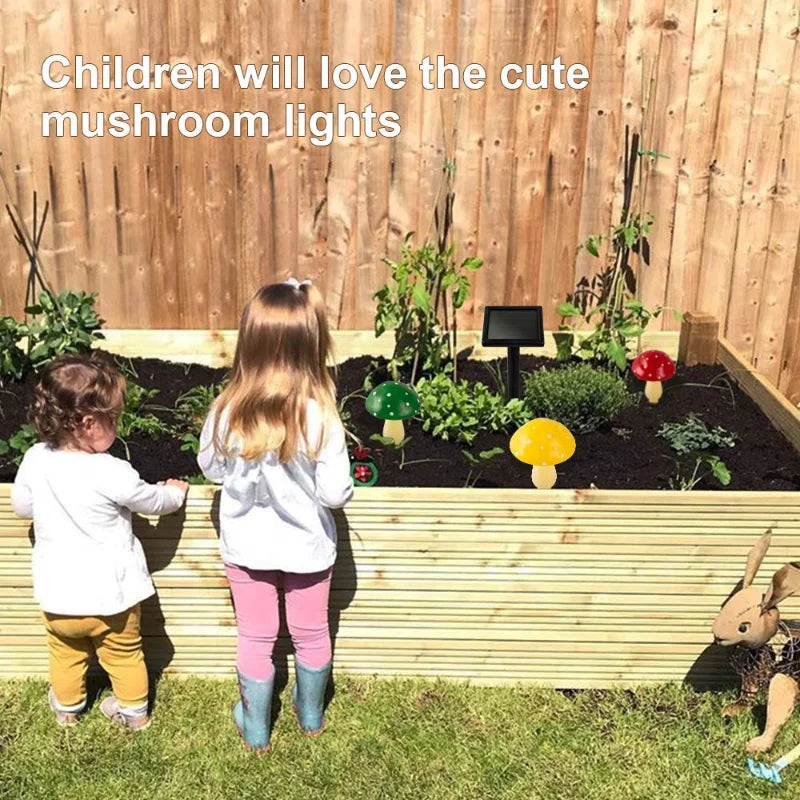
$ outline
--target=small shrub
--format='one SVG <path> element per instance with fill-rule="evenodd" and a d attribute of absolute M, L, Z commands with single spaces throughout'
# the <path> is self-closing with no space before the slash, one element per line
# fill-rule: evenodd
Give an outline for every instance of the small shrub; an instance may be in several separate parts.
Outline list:
<path fill-rule="evenodd" d="M 585 434 L 595 431 L 603 425 L 611 422 L 626 408 L 635 402 L 635 398 L 627 389 L 623 379 L 607 370 L 599 369 L 588 364 L 581 364 L 557 369 L 544 369 L 531 374 L 526 381 L 525 392 L 525 402 L 530 416 L 550 418 L 563 424 L 574 434 Z"/>
<path fill-rule="evenodd" d="M 470 383 L 464 380 L 456 384 L 449 375 L 440 374 L 430 379 L 421 378 L 416 387 L 420 400 L 424 430 L 439 438 L 471 444 L 478 433 L 506 431 L 525 422 L 527 415 L 523 402 L 519 400 L 506 401 L 503 397 L 493 392 L 483 382 Z"/>
<path fill-rule="evenodd" d="M 672 449 L 679 455 L 684 455 L 717 447 L 732 447 L 736 444 L 737 435 L 720 426 L 710 427 L 696 414 L 690 413 L 680 421 L 663 423 L 658 432 L 658 436 L 668 441 Z"/>
<path fill-rule="evenodd" d="M 26 326 L 23 326 L 24 333 L 29 337 L 29 357 L 34 367 L 39 368 L 57 356 L 66 353 L 84 353 L 90 350 L 94 341 L 104 336 L 99 332 L 102 322 L 94 308 L 97 293 L 63 291 L 55 298 L 47 291 L 40 293 L 39 303 L 25 308 L 26 313 L 36 318 Z"/>

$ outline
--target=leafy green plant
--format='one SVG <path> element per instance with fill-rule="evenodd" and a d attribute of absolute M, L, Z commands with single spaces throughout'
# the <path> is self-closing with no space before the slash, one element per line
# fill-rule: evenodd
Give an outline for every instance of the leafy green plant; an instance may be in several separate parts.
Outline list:
<path fill-rule="evenodd" d="M 506 402 L 505 398 L 493 392 L 482 382 L 470 383 L 464 380 L 456 382 L 447 374 L 439 374 L 431 378 L 421 378 L 417 385 L 424 430 L 439 438 L 470 444 L 480 432 L 491 432 L 506 431 L 523 423 L 528 417 L 523 401 L 516 399 Z"/>
<path fill-rule="evenodd" d="M 184 433 L 199 433 L 212 405 L 223 388 L 219 383 L 209 385 L 199 385 L 191 388 L 177 398 L 174 405 L 173 414 L 178 431 Z"/>
<path fill-rule="evenodd" d="M 492 459 L 505 452 L 502 447 L 495 447 L 488 450 L 480 451 L 477 457 L 468 450 L 462 450 L 462 454 L 469 464 L 470 468 L 464 487 L 469 488 L 474 487 L 479 479 L 482 473 Z"/>
<path fill-rule="evenodd" d="M 194 453 L 196 456 L 199 452 L 200 446 L 200 442 L 199 438 L 196 434 L 187 432 L 181 438 L 181 451 Z"/>
<path fill-rule="evenodd" d="M 18 466 L 20 464 L 25 453 L 37 442 L 38 438 L 36 431 L 33 425 L 29 423 L 25 423 L 7 440 L 0 439 L 0 456 L 6 456 L 11 455 L 10 461 Z"/>
<path fill-rule="evenodd" d="M 738 439 L 737 435 L 720 426 L 710 428 L 699 415 L 690 412 L 681 420 L 674 422 L 664 422 L 656 435 L 668 441 L 671 447 L 677 454 L 682 455 L 718 447 L 734 447 Z"/>
<path fill-rule="evenodd" d="M 126 456 L 130 459 L 128 441 L 133 434 L 141 433 L 155 439 L 159 435 L 172 433 L 170 426 L 153 414 L 150 409 L 154 407 L 150 403 L 159 393 L 157 389 L 147 389 L 129 380 L 126 386 L 124 405 L 119 417 L 117 425 L 117 437 L 122 443 L 126 452 Z"/>
<path fill-rule="evenodd" d="M 594 367 L 589 364 L 578 364 L 556 369 L 543 369 L 528 375 L 525 386 L 525 403 L 530 417 L 546 417 L 562 423 L 574 434 L 586 434 L 595 431 L 603 425 L 611 422 L 626 408 L 636 402 L 636 397 L 627 390 L 624 380 L 617 375 L 605 369 Z"/>
<path fill-rule="evenodd" d="M 9 379 L 21 380 L 29 363 L 26 353 L 18 344 L 25 335 L 24 327 L 11 316 L 1 316 L 0 321 L 0 386 Z"/>
<path fill-rule="evenodd" d="M 22 328 L 28 339 L 28 354 L 34 368 L 39 368 L 56 356 L 66 353 L 83 353 L 89 351 L 94 341 L 104 337 L 100 331 L 102 322 L 94 308 L 97 293 L 63 291 L 55 297 L 48 290 L 40 293 L 38 304 L 26 306 L 25 312 L 35 318 Z"/>
<path fill-rule="evenodd" d="M 675 474 L 669 478 L 669 488 L 688 492 L 696 487 L 701 481 L 713 477 L 723 486 L 729 485 L 731 478 L 731 474 L 726 464 L 717 456 L 706 453 L 692 453 L 689 457 L 680 458 L 675 461 L 676 469 Z"/>
<path fill-rule="evenodd" d="M 452 243 L 443 247 L 427 240 L 417 249 L 410 245 L 412 233 L 405 236 L 399 260 L 384 260 L 391 270 L 391 280 L 374 295 L 378 301 L 375 319 L 375 334 L 380 336 L 389 329 L 394 329 L 395 349 L 387 367 L 393 380 L 400 380 L 400 369 L 411 366 L 410 383 L 414 384 L 422 371 L 439 372 L 454 355 L 457 332 L 455 325 L 456 314 L 468 297 L 470 286 L 467 273 L 477 271 L 482 265 L 482 260 L 474 257 L 468 258 L 457 264 Z"/>
<path fill-rule="evenodd" d="M 651 320 L 658 317 L 663 309 L 648 310 L 639 300 L 627 299 L 619 306 L 612 307 L 606 302 L 600 303 L 583 314 L 573 302 L 567 301 L 557 306 L 557 313 L 563 318 L 556 335 L 558 360 L 566 361 L 575 356 L 582 359 L 608 365 L 623 372 L 627 367 L 631 345 L 639 339 Z M 591 332 L 582 336 L 572 321 L 575 317 L 593 325 Z"/>

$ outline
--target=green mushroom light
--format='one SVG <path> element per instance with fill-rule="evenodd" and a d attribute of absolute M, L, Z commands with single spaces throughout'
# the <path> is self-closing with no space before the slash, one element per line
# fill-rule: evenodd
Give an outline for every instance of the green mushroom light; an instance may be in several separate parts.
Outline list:
<path fill-rule="evenodd" d="M 383 436 L 392 439 L 396 446 L 403 441 L 405 434 L 403 420 L 410 419 L 421 410 L 418 396 L 414 389 L 409 386 L 395 382 L 387 381 L 377 386 L 371 391 L 366 400 L 366 410 L 373 416 L 384 421 Z"/>

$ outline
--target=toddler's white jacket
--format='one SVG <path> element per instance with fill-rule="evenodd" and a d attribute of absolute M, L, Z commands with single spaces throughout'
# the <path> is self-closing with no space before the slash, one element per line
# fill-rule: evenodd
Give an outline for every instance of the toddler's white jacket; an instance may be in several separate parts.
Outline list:
<path fill-rule="evenodd" d="M 302 573 L 323 571 L 334 563 L 336 556 L 336 525 L 329 509 L 343 507 L 352 498 L 353 486 L 343 427 L 338 419 L 328 426 L 328 436 L 316 461 L 309 458 L 303 446 L 291 461 L 281 465 L 275 453 L 269 453 L 259 461 L 249 461 L 239 457 L 228 459 L 215 452 L 213 441 L 213 415 L 213 409 L 203 426 L 197 463 L 207 478 L 222 485 L 220 508 L 221 555 L 225 562 L 247 568 Z M 306 407 L 308 440 L 315 444 L 320 428 L 322 411 L 314 400 L 309 400 Z M 224 434 L 225 417 L 223 413 L 222 425 Z"/>
<path fill-rule="evenodd" d="M 184 498 L 180 488 L 147 484 L 129 463 L 108 454 L 58 450 L 40 442 L 27 451 L 20 466 L 12 491 L 12 505 L 17 515 L 34 519 L 33 580 L 35 597 L 42 610 L 54 614 L 81 616 L 106 616 L 122 612 L 153 594 L 154 590 L 141 544 L 132 532 L 131 511 L 146 514 L 168 514 L 182 507 Z"/>

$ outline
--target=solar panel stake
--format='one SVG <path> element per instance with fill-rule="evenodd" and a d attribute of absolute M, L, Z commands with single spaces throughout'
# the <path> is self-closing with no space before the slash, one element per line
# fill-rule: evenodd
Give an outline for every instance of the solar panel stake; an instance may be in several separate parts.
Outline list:
<path fill-rule="evenodd" d="M 520 397 L 520 349 L 516 346 L 508 346 L 507 351 L 507 400 L 509 400 Z"/>
<path fill-rule="evenodd" d="M 482 336 L 482 347 L 507 347 L 507 359 L 506 393 L 508 401 L 521 397 L 520 376 L 520 347 L 544 347 L 543 315 L 541 306 L 485 306 L 484 311 L 484 318 Z"/>

